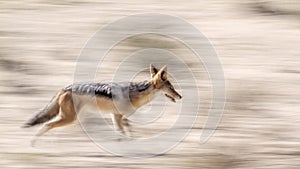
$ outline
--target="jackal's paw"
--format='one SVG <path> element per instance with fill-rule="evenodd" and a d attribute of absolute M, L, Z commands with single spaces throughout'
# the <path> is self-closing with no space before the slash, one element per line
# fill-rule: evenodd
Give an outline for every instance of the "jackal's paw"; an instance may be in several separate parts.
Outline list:
<path fill-rule="evenodd" d="M 35 147 L 36 143 L 36 139 L 32 139 L 30 142 L 31 147 Z"/>

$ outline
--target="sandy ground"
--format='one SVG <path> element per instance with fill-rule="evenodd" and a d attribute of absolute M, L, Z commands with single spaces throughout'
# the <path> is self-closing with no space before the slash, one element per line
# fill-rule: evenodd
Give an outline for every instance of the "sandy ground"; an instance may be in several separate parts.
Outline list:
<path fill-rule="evenodd" d="M 187 3 L 183 1 L 128 1 L 124 2 L 114 1 L 89 1 L 83 2 L 78 0 L 48 1 L 31 0 L 25 1 L 0 1 L 0 98 L 0 168 L 7 168 L 261 168 L 265 169 L 290 168 L 300 168 L 300 137 L 299 133 L 300 123 L 299 109 L 300 53 L 299 46 L 300 42 L 299 1 L 293 1 L 289 3 L 266 1 L 260 3 L 218 0 L 214 1 L 200 1 Z M 77 57 L 89 38 L 101 27 L 122 17 L 145 12 L 155 12 L 177 16 L 187 21 L 196 27 L 211 41 L 217 52 L 223 67 L 226 81 L 227 100 L 222 120 L 213 136 L 204 144 L 198 143 L 202 127 L 207 116 L 207 112 L 210 96 L 209 86 L 206 75 L 201 70 L 191 64 L 192 70 L 198 70 L 199 86 L 203 100 L 197 121 L 187 137 L 179 144 L 171 150 L 162 155 L 149 158 L 131 158 L 118 156 L 98 148 L 85 134 L 78 123 L 51 131 L 38 141 L 36 147 L 30 147 L 30 140 L 38 128 L 23 129 L 19 127 L 30 117 L 47 103 L 58 89 L 72 83 Z M 96 78 L 100 80 L 108 80 L 113 69 L 120 61 L 117 57 L 107 59 L 103 67 L 104 74 Z M 150 126 L 153 130 L 161 128 L 170 121 L 166 120 L 155 126 Z M 137 133 L 147 133 L 147 127 L 135 128 Z M 91 124 L 100 125 L 91 120 Z M 190 64 L 195 61 L 189 60 Z"/>

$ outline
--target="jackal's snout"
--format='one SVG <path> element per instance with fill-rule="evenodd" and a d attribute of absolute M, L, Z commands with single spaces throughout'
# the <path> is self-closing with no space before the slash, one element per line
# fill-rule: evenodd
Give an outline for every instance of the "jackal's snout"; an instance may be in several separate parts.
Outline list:
<path fill-rule="evenodd" d="M 166 97 L 169 98 L 172 102 L 176 102 L 176 99 L 179 100 L 182 98 L 182 95 L 177 92 L 172 86 L 170 89 L 169 87 L 169 89 L 164 91 Z"/>

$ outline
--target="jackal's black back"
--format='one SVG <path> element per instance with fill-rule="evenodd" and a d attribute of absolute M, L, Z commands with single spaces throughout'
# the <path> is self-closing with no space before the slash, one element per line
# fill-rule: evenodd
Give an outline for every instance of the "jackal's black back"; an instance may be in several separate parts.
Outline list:
<path fill-rule="evenodd" d="M 68 86 L 63 90 L 68 91 L 72 91 L 73 93 L 85 95 L 83 94 L 86 94 L 100 96 L 104 96 L 110 98 L 112 98 L 112 89 L 115 84 L 113 83 L 85 83 L 83 84 L 73 84 Z"/>
<path fill-rule="evenodd" d="M 127 91 L 128 92 L 142 92 L 146 90 L 151 86 L 151 82 L 149 81 L 144 81 L 140 82 L 129 82 L 113 83 L 115 82 L 107 83 L 91 83 L 73 84 L 68 86 L 63 90 L 66 91 L 70 91 L 77 94 L 88 95 L 105 96 L 103 97 L 113 98 L 115 94 L 119 94 L 121 93 L 117 93 L 121 91 L 123 93 Z"/>

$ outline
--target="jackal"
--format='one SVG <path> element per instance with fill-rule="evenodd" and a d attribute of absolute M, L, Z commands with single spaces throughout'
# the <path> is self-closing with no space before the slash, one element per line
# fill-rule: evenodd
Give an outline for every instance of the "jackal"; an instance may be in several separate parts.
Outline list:
<path fill-rule="evenodd" d="M 142 82 L 116 83 L 96 83 L 74 84 L 68 86 L 60 90 L 53 98 L 48 105 L 31 119 L 25 123 L 23 127 L 29 127 L 44 123 L 41 129 L 37 133 L 32 141 L 34 144 L 35 139 L 53 128 L 63 126 L 71 123 L 76 119 L 77 115 L 85 106 L 89 106 L 99 110 L 102 113 L 111 113 L 113 122 L 116 129 L 125 134 L 124 126 L 131 127 L 126 117 L 129 114 L 140 107 L 150 102 L 157 94 L 162 93 L 173 102 L 176 102 L 176 99 L 181 99 L 182 97 L 174 88 L 170 81 L 168 80 L 167 71 L 167 67 L 166 65 L 159 70 L 151 64 L 150 66 L 151 80 L 147 80 Z M 96 101 L 92 102 L 92 97 Z"/>

